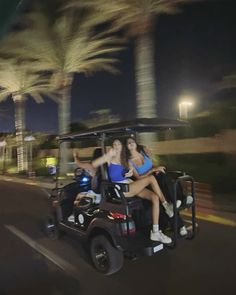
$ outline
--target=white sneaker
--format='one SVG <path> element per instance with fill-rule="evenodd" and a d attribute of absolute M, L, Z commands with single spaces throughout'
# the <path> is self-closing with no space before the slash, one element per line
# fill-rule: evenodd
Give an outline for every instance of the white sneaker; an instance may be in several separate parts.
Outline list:
<path fill-rule="evenodd" d="M 181 236 L 186 236 L 188 234 L 187 230 L 185 226 L 184 226 L 180 228 L 179 233 Z"/>
<path fill-rule="evenodd" d="M 186 198 L 186 205 L 191 205 L 193 202 L 193 197 L 190 195 L 189 194 Z"/>
<path fill-rule="evenodd" d="M 70 215 L 67 220 L 70 222 L 75 222 L 75 218 L 74 215 Z"/>
<path fill-rule="evenodd" d="M 166 214 L 171 218 L 174 216 L 173 208 L 173 204 L 166 202 L 165 202 L 162 204 L 165 209 Z M 182 204 L 181 200 L 177 200 L 176 203 L 176 208 L 178 209 L 181 205 Z"/>
<path fill-rule="evenodd" d="M 176 208 L 178 209 L 181 205 L 182 204 L 181 200 L 177 200 L 176 203 Z"/>
<path fill-rule="evenodd" d="M 160 231 L 154 232 L 151 229 L 150 239 L 154 241 L 158 241 L 164 244 L 168 244 L 172 243 L 172 239 L 164 234 Z"/>
<path fill-rule="evenodd" d="M 166 214 L 171 218 L 172 218 L 174 214 L 173 209 L 173 205 L 167 202 L 166 202 L 162 203 L 162 204 L 165 209 Z"/>

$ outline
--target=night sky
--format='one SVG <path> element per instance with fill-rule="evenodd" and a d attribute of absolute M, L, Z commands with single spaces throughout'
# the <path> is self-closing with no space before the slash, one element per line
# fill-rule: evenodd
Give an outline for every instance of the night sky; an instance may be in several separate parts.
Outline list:
<path fill-rule="evenodd" d="M 195 97 L 195 112 L 201 110 L 214 100 L 214 85 L 224 75 L 236 69 L 236 47 L 235 30 L 236 26 L 235 9 L 235 0 L 221 0 L 182 6 L 183 13 L 176 15 L 164 15 L 159 18 L 154 35 L 155 49 L 156 56 L 155 60 L 158 115 L 162 117 L 177 117 L 178 113 L 177 103 L 181 95 L 188 94 Z M 106 73 L 100 72 L 91 77 L 87 78 L 81 75 L 76 75 L 72 91 L 72 123 L 88 118 L 91 110 L 110 108 L 114 114 L 118 114 L 122 119 L 135 118 L 135 90 L 133 44 L 132 40 L 127 46 L 127 50 L 119 54 L 121 74 L 116 76 Z M 57 132 L 57 105 L 53 102 L 48 100 L 43 104 L 37 105 L 33 100 L 29 99 L 26 106 L 26 126 L 28 130 Z M 7 108 L 9 118 L 0 119 L 0 131 L 14 131 L 14 119 L 13 102 L 9 101 L 0 104 L 0 108 Z"/>

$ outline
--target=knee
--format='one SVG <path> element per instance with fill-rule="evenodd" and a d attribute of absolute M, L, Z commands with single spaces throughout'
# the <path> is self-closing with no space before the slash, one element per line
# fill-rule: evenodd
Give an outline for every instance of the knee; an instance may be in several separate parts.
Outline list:
<path fill-rule="evenodd" d="M 159 200 L 158 196 L 154 193 L 152 193 L 151 196 L 151 200 L 153 204 L 159 205 Z"/>
<path fill-rule="evenodd" d="M 154 183 L 156 181 L 154 176 L 152 175 L 148 177 L 150 178 L 149 179 L 150 183 Z"/>

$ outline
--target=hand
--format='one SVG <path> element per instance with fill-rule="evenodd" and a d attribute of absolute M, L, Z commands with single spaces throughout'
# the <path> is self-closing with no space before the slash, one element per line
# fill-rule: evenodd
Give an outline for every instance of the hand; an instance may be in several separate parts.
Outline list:
<path fill-rule="evenodd" d="M 160 173 L 161 172 L 165 174 L 166 173 L 165 169 L 166 171 L 166 167 L 162 166 L 158 166 L 160 167 L 153 168 L 153 172 L 156 174 Z"/>
<path fill-rule="evenodd" d="M 110 150 L 109 148 L 109 151 L 105 154 L 103 156 L 104 161 L 109 163 L 112 159 L 114 156 L 115 158 L 116 152 L 112 147 Z"/>
<path fill-rule="evenodd" d="M 126 172 L 124 176 L 128 178 L 129 177 L 133 176 L 133 169 L 130 169 L 127 173 Z"/>
<path fill-rule="evenodd" d="M 73 156 L 75 160 L 79 158 L 79 149 L 75 148 L 77 149 L 73 149 Z"/>
<path fill-rule="evenodd" d="M 112 148 L 107 152 L 107 155 L 110 157 L 114 157 L 116 155 L 116 151 Z"/>
<path fill-rule="evenodd" d="M 166 167 L 164 166 L 160 166 L 157 168 L 159 173 L 160 172 L 161 172 L 165 174 L 166 172 Z"/>

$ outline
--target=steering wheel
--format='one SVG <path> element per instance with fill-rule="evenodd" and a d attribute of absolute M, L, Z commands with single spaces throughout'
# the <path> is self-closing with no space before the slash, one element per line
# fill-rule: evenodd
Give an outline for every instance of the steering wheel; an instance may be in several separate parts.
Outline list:
<path fill-rule="evenodd" d="M 79 201 L 78 203 L 77 201 L 76 208 L 82 210 L 87 210 L 91 205 L 92 203 L 93 205 L 93 201 L 92 198 L 88 197 L 84 196 L 86 197 L 81 198 Z"/>

